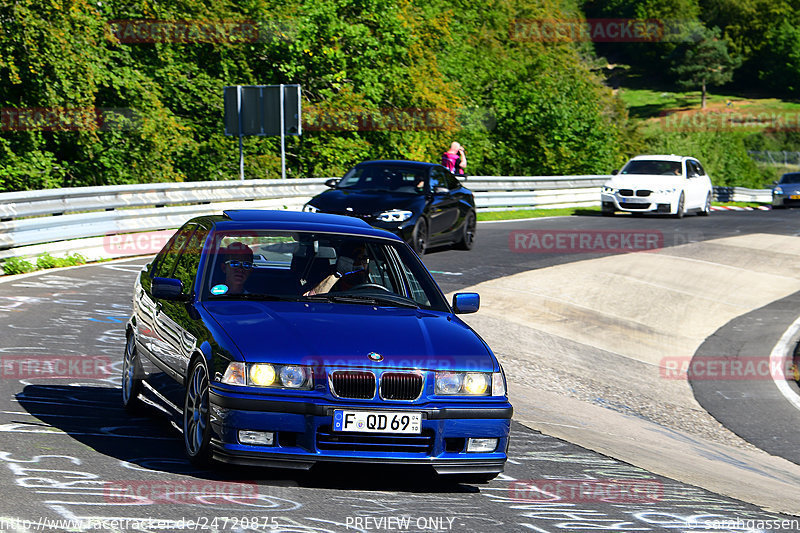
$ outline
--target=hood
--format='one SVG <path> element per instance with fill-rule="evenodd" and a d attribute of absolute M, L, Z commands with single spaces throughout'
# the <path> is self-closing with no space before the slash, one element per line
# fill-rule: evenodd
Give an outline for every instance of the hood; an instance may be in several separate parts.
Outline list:
<path fill-rule="evenodd" d="M 800 183 L 789 183 L 783 184 L 779 183 L 779 184 L 772 188 L 780 187 L 782 191 L 786 194 L 790 193 L 792 194 L 797 193 L 800 189 Z"/>
<path fill-rule="evenodd" d="M 309 202 L 324 212 L 329 213 L 351 215 L 370 215 L 393 209 L 409 210 L 415 213 L 421 212 L 427 199 L 422 195 L 382 191 L 335 189 L 322 192 Z"/>
<path fill-rule="evenodd" d="M 446 369 L 494 371 L 494 360 L 484 342 L 465 324 L 447 313 L 431 312 L 408 308 L 376 307 L 370 305 L 292 302 L 215 301 L 204 303 L 205 308 L 233 340 L 247 362 L 270 362 L 280 364 L 301 364 L 347 367 Z M 373 351 L 383 356 L 381 362 L 373 362 L 366 356 Z"/>
<path fill-rule="evenodd" d="M 681 187 L 685 179 L 681 176 L 652 175 L 640 174 L 630 174 L 624 175 L 618 174 L 608 181 L 605 185 L 616 189 L 643 189 L 656 190 L 660 189 Z"/>

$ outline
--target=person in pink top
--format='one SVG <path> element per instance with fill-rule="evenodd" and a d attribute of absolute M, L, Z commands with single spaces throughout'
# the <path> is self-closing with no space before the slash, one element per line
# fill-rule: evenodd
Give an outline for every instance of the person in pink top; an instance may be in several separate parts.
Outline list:
<path fill-rule="evenodd" d="M 464 148 L 456 141 L 452 142 L 449 150 L 443 153 L 442 158 L 442 165 L 456 175 L 464 175 L 467 163 Z"/>

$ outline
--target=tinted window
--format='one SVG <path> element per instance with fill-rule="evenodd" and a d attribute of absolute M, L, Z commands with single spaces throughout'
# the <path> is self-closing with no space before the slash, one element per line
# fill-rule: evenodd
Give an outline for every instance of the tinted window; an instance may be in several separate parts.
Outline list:
<path fill-rule="evenodd" d="M 780 184 L 795 184 L 800 183 L 800 173 L 787 173 L 782 176 L 780 180 Z"/>
<path fill-rule="evenodd" d="M 673 161 L 651 160 L 638 160 L 630 161 L 620 172 L 620 174 L 639 174 L 662 175 L 681 175 L 681 163 Z"/>
<path fill-rule="evenodd" d="M 437 167 L 431 168 L 430 186 L 430 190 L 434 191 L 436 187 L 441 187 L 449 189 L 447 185 L 446 172 L 442 169 Z"/>
<path fill-rule="evenodd" d="M 422 166 L 402 165 L 391 165 L 370 164 L 355 167 L 344 176 L 338 184 L 336 188 L 355 189 L 384 190 L 388 191 L 413 194 L 418 194 L 422 192 L 427 168 Z"/>
<path fill-rule="evenodd" d="M 193 224 L 187 224 L 176 233 L 167 245 L 162 251 L 156 261 L 156 265 L 154 271 L 154 277 L 162 277 L 167 278 L 171 277 L 174 267 L 177 263 L 180 251 L 189 239 L 192 233 L 197 227 Z"/>
<path fill-rule="evenodd" d="M 702 176 L 706 175 L 706 173 L 704 169 L 700 163 L 698 162 L 694 162 L 696 166 L 698 173 Z"/>
<path fill-rule="evenodd" d="M 401 243 L 388 240 L 345 235 L 260 230 L 243 233 L 216 233 L 210 248 L 208 279 L 202 297 L 206 299 L 284 299 L 301 301 L 305 300 L 326 299 L 334 303 L 363 303 L 385 306 L 416 306 L 428 309 L 447 311 L 448 307 L 438 288 L 419 260 Z M 369 298 L 377 299 L 371 304 Z"/>
<path fill-rule="evenodd" d="M 700 173 L 697 164 L 693 161 L 688 160 L 687 162 L 686 160 L 687 172 L 687 176 L 692 177 L 694 177 L 700 175 Z"/>
<path fill-rule="evenodd" d="M 445 174 L 446 180 L 446 185 L 449 190 L 455 190 L 460 188 L 461 184 L 457 178 L 449 172 Z"/>
<path fill-rule="evenodd" d="M 173 272 L 172 277 L 179 279 L 183 282 L 184 290 L 184 294 L 188 294 L 192 291 L 198 268 L 204 243 L 208 234 L 208 230 L 199 227 L 192 235 L 182 252 Z"/>

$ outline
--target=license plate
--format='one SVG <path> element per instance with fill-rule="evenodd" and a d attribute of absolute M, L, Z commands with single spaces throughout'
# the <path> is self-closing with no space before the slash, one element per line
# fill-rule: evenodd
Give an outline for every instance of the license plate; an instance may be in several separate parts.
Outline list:
<path fill-rule="evenodd" d="M 340 431 L 374 433 L 388 433 L 419 434 L 421 430 L 421 413 L 415 412 L 356 411 L 344 410 L 335 410 L 333 417 L 333 431 Z"/>
<path fill-rule="evenodd" d="M 800 199 L 800 195 L 790 195 L 789 198 L 793 200 L 797 200 Z"/>

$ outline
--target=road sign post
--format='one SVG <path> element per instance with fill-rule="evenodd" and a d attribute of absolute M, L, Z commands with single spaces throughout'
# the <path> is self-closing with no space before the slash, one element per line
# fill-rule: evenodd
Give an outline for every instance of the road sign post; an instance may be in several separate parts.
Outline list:
<path fill-rule="evenodd" d="M 252 86 L 225 86 L 224 91 L 224 116 L 225 135 L 235 135 L 239 136 L 240 158 L 240 179 L 244 179 L 243 136 L 249 135 L 262 136 L 270 136 L 281 135 L 281 178 L 286 180 L 285 154 L 285 135 L 302 135 L 300 85 L 296 84 L 280 85 Z"/>

